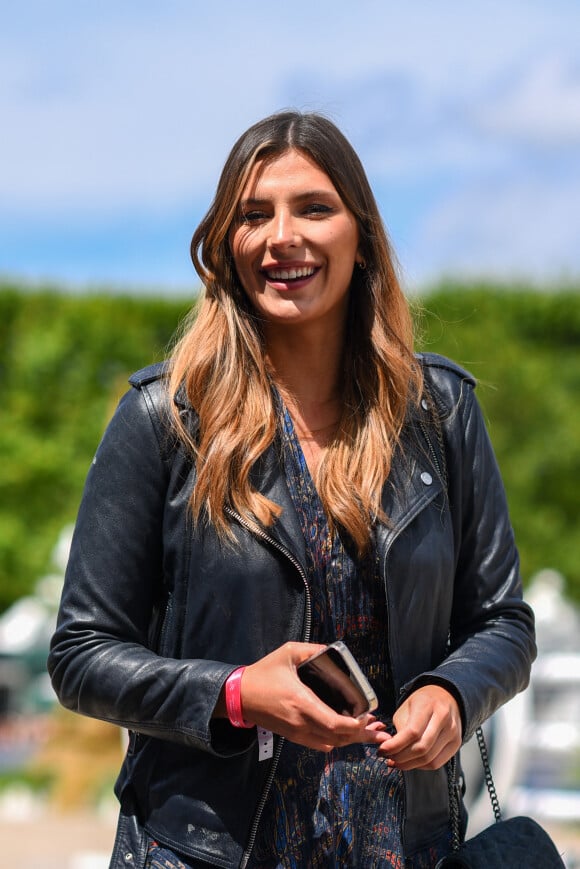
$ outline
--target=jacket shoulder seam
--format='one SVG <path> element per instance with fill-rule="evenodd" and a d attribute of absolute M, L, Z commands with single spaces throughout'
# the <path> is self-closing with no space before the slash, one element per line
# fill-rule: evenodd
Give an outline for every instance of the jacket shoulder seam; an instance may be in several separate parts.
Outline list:
<path fill-rule="evenodd" d="M 167 375 L 167 362 L 157 362 L 144 367 L 133 373 L 129 378 L 129 383 L 135 388 L 140 390 L 142 387 L 159 380 L 165 379 Z"/>
<path fill-rule="evenodd" d="M 167 376 L 167 365 L 164 361 L 147 366 L 131 375 L 129 382 L 140 394 L 145 405 L 157 442 L 161 458 L 166 464 L 171 462 L 176 442 L 171 426 L 168 405 L 168 395 L 165 389 L 165 383 Z"/>
<path fill-rule="evenodd" d="M 425 368 L 442 370 L 450 372 L 469 384 L 474 387 L 477 385 L 476 379 L 469 371 L 450 359 L 441 355 L 433 353 L 424 352 L 416 354 Z"/>

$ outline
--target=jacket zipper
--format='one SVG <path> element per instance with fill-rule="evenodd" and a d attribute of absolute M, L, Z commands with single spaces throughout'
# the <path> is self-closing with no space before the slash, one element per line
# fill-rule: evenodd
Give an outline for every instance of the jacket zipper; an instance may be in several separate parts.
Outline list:
<path fill-rule="evenodd" d="M 444 477 L 442 474 L 441 467 L 437 453 L 433 446 L 429 433 L 428 428 L 422 419 L 418 422 L 427 443 L 428 449 L 439 477 L 441 481 L 444 481 Z"/>
<path fill-rule="evenodd" d="M 311 633 L 312 621 L 311 594 L 306 575 L 301 565 L 289 550 L 261 529 L 251 525 L 236 512 L 226 507 L 225 511 L 243 527 L 272 546 L 289 560 L 297 570 L 303 582 L 306 594 L 303 642 L 309 642 Z M 285 737 L 278 737 L 272 762 L 252 821 L 246 846 L 244 850 L 240 864 L 240 869 L 247 867 L 255 842 L 261 817 L 274 779 L 283 746 L 285 741 Z"/>

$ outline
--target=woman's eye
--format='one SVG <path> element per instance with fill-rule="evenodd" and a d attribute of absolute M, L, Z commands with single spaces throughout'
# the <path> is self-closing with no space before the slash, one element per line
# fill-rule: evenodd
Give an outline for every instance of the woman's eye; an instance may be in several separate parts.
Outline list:
<path fill-rule="evenodd" d="M 305 209 L 305 213 L 311 215 L 322 215 L 330 213 L 332 211 L 331 207 L 321 203 L 313 203 L 308 205 Z"/>
<path fill-rule="evenodd" d="M 250 210 L 245 212 L 242 212 L 241 217 L 242 222 L 249 223 L 256 222 L 266 218 L 265 212 L 257 210 Z"/>

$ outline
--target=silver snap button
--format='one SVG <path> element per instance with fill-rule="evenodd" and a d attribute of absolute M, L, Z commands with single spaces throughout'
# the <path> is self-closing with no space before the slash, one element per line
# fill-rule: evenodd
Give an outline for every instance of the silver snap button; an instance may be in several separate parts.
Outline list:
<path fill-rule="evenodd" d="M 433 479 L 430 473 L 426 472 L 422 472 L 420 476 L 420 477 L 422 481 L 425 485 L 431 485 L 433 481 Z"/>
<path fill-rule="evenodd" d="M 127 863 L 132 863 L 134 860 L 134 856 L 131 852 L 127 852 L 124 856 L 124 861 Z"/>
<path fill-rule="evenodd" d="M 426 412 L 429 408 L 429 406 L 427 401 L 424 397 L 421 401 L 421 406 Z"/>

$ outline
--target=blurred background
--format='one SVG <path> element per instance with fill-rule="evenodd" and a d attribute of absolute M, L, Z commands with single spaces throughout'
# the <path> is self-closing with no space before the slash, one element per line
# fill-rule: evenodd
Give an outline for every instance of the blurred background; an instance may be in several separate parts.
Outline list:
<path fill-rule="evenodd" d="M 285 106 L 325 112 L 343 129 L 363 160 L 399 257 L 403 281 L 416 314 L 419 347 L 448 354 L 473 372 L 506 484 L 528 597 L 537 614 L 540 652 L 529 690 L 494 718 L 487 731 L 504 812 L 531 814 L 551 830 L 570 867 L 580 865 L 580 246 L 580 115 L 579 6 L 571 0 L 476 0 L 470 4 L 357 0 L 357 4 L 298 0 L 285 8 L 257 1 L 98 3 L 23 1 L 3 8 L 0 30 L 0 620 L 0 838 L 16 847 L 10 864 L 18 869 L 100 869 L 107 866 L 117 812 L 111 791 L 125 743 L 119 730 L 57 709 L 44 669 L 76 510 L 91 457 L 131 371 L 165 356 L 170 337 L 200 288 L 188 256 L 190 235 L 210 203 L 221 167 L 235 138 L 254 121 Z M 472 832 L 490 821 L 478 761 L 468 747 Z"/>

